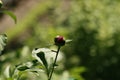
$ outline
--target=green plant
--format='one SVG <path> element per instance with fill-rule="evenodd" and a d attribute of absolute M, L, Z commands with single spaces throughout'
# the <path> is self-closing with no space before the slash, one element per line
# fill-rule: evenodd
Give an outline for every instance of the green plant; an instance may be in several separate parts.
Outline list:
<path fill-rule="evenodd" d="M 47 80 L 52 80 L 52 76 L 55 69 L 58 65 L 56 62 L 57 62 L 62 59 L 60 58 L 62 57 L 60 51 L 61 47 L 65 45 L 67 43 L 71 41 L 72 40 L 66 40 L 61 36 L 57 36 L 54 40 L 54 45 L 58 46 L 57 47 L 57 52 L 56 50 L 52 50 L 48 48 L 37 48 L 33 49 L 32 54 L 33 59 L 27 62 L 22 63 L 17 65 L 12 69 L 11 70 L 10 66 L 7 67 L 5 71 L 6 77 L 7 80 L 21 80 L 23 75 L 26 73 L 33 72 L 31 73 L 36 74 L 40 76 L 42 73 L 47 75 L 43 75 L 46 76 L 42 79 Z M 68 78 L 67 80 L 69 80 Z"/>

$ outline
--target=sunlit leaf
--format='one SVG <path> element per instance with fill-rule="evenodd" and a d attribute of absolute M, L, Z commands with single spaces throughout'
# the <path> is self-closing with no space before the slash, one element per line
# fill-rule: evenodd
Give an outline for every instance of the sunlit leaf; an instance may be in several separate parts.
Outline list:
<path fill-rule="evenodd" d="M 51 50 L 47 48 L 35 48 L 34 50 L 33 48 L 32 55 L 35 59 L 37 59 L 40 63 L 44 64 L 43 63 L 39 57 L 38 56 L 39 54 L 37 53 L 44 53 L 45 58 L 48 65 L 49 66 L 50 66 L 52 61 L 51 62 L 51 58 L 53 61 L 55 58 L 56 52 L 53 50 Z M 57 62 L 61 61 L 63 58 L 63 53 L 59 52 L 57 60 Z"/>
<path fill-rule="evenodd" d="M 0 8 L 2 7 L 2 3 L 3 4 L 1 0 L 0 1 Z"/>
<path fill-rule="evenodd" d="M 10 78 L 10 72 L 11 74 L 10 70 L 10 66 L 7 66 L 4 72 L 4 73 L 6 77 L 6 78 Z"/>
<path fill-rule="evenodd" d="M 6 46 L 7 40 L 7 36 L 5 34 L 1 34 L 3 35 L 0 35 L 0 55 L 2 50 L 3 52 L 4 47 Z"/>
<path fill-rule="evenodd" d="M 37 70 L 34 68 L 38 68 L 39 69 L 39 71 L 43 71 L 42 68 L 44 66 L 40 65 L 39 64 L 39 68 L 38 65 L 38 61 L 37 60 L 34 60 L 20 64 L 16 65 L 16 68 L 20 71 L 24 71 L 28 70 L 26 71 L 36 72 Z"/>
<path fill-rule="evenodd" d="M 32 65 L 32 63 L 28 62 L 26 63 L 24 63 L 16 65 L 16 68 L 20 71 L 24 71 L 28 69 L 30 69 L 30 68 Z"/>

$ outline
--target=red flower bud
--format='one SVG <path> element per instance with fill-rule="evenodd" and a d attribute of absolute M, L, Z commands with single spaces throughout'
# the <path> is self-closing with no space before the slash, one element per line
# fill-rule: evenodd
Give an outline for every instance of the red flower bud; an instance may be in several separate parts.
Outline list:
<path fill-rule="evenodd" d="M 63 37 L 64 36 L 58 36 L 54 39 L 55 45 L 60 46 L 61 46 L 65 45 L 65 41 Z"/>

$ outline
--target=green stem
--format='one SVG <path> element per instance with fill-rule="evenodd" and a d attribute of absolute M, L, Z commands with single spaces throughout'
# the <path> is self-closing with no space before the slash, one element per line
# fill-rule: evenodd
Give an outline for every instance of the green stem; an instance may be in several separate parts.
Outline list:
<path fill-rule="evenodd" d="M 49 77 L 49 71 L 47 67 L 46 70 L 48 79 Z"/>
<path fill-rule="evenodd" d="M 51 72 L 49 76 L 48 80 L 52 80 L 51 79 L 54 69 L 57 59 L 58 55 L 59 52 L 61 47 L 59 46 L 58 45 L 58 50 L 57 50 L 55 59 L 53 65 Z"/>

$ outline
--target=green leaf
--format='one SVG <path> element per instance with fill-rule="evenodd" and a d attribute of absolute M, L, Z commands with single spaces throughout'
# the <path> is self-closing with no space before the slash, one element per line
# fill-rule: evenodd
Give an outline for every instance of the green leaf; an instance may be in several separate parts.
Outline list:
<path fill-rule="evenodd" d="M 15 22 L 16 23 L 17 23 L 17 19 L 15 15 L 14 13 L 13 15 L 13 12 L 7 10 L 3 10 L 2 13 L 9 15 Z"/>
<path fill-rule="evenodd" d="M 24 71 L 30 68 L 26 66 L 19 66 L 17 69 L 20 71 Z"/>
<path fill-rule="evenodd" d="M 33 65 L 33 63 L 31 62 L 28 62 L 24 63 L 16 65 L 16 68 L 20 71 L 24 71 L 31 68 Z"/>
<path fill-rule="evenodd" d="M 0 37 L 0 55 L 2 50 L 3 51 L 5 46 L 6 46 L 7 41 L 7 37 L 6 34 L 1 34 Z"/>
<path fill-rule="evenodd" d="M 38 60 L 32 60 L 33 65 L 31 66 L 37 66 L 38 64 Z"/>
<path fill-rule="evenodd" d="M 7 66 L 4 72 L 6 78 L 10 78 L 10 72 L 11 74 L 10 70 L 10 66 Z"/>
<path fill-rule="evenodd" d="M 2 7 L 2 3 L 3 4 L 1 0 L 0 1 L 0 8 Z"/>
<path fill-rule="evenodd" d="M 8 15 L 13 19 L 15 23 L 17 22 L 17 18 L 16 18 L 15 14 L 14 14 L 10 11 L 6 9 L 2 8 L 1 8 L 3 3 L 2 2 L 1 0 L 0 1 L 0 13 L 3 13 Z"/>
<path fill-rule="evenodd" d="M 48 64 L 45 58 L 45 56 L 44 52 L 41 52 L 37 53 L 38 58 L 39 57 L 46 68 L 48 67 Z"/>

